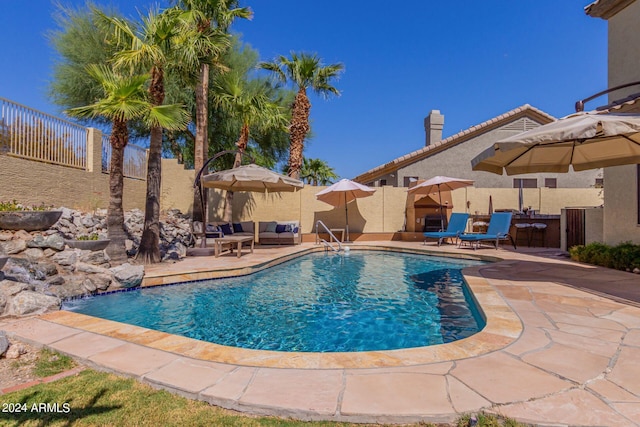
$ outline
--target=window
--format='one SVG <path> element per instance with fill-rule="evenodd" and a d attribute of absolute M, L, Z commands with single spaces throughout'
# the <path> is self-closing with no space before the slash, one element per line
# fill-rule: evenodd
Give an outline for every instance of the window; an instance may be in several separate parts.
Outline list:
<path fill-rule="evenodd" d="M 596 178 L 595 181 L 595 188 L 603 188 L 604 186 L 604 179 L 602 178 Z"/>
<path fill-rule="evenodd" d="M 380 179 L 379 182 L 379 186 L 381 187 L 387 185 L 387 180 L 385 179 Z"/>
<path fill-rule="evenodd" d="M 404 187 L 409 187 L 410 183 L 415 182 L 419 179 L 418 178 L 417 176 L 407 176 L 409 177 L 404 177 Z"/>
<path fill-rule="evenodd" d="M 557 179 L 555 178 L 545 178 L 545 182 L 544 186 L 548 188 L 557 188 Z"/>
<path fill-rule="evenodd" d="M 522 188 L 537 188 L 537 179 L 535 178 L 524 178 L 526 179 L 518 178 L 514 178 L 513 183 L 513 188 L 519 188 L 521 183 L 522 183 Z"/>

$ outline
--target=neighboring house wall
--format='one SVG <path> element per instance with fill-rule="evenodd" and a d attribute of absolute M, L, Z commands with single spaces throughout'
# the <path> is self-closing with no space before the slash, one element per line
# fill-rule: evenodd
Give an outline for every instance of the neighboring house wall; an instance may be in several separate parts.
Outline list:
<path fill-rule="evenodd" d="M 528 105 L 524 105 L 502 115 L 440 141 L 429 141 L 427 146 L 359 175 L 355 180 L 376 187 L 381 185 L 381 180 L 386 180 L 386 185 L 399 186 L 406 186 L 407 178 L 427 179 L 439 175 L 475 180 L 475 187 L 500 188 L 514 188 L 514 178 L 523 179 L 536 179 L 538 188 L 546 187 L 545 179 L 554 179 L 557 188 L 594 188 L 597 179 L 602 178 L 602 170 L 593 170 L 560 174 L 543 173 L 512 176 L 472 171 L 471 160 L 498 140 L 514 135 L 552 121 L 553 117 Z M 427 125 L 424 130 L 430 135 Z"/>
<path fill-rule="evenodd" d="M 486 172 L 471 171 L 471 159 L 492 145 L 496 141 L 523 132 L 525 118 L 521 118 L 497 128 L 481 134 L 470 140 L 466 141 L 398 170 L 398 182 L 403 184 L 405 176 L 416 176 L 423 180 L 439 175 L 475 180 L 475 187 L 484 188 L 513 188 L 514 178 L 528 179 L 533 178 L 537 179 L 537 188 L 544 187 L 545 178 L 556 178 L 558 188 L 586 188 L 595 186 L 595 178 L 601 176 L 601 172 L 597 170 L 586 171 L 577 173 L 559 174 L 546 173 L 517 175 L 518 176 L 498 175 Z"/>
<path fill-rule="evenodd" d="M 604 219 L 604 243 L 615 244 L 626 241 L 631 241 L 640 245 L 640 229 L 638 214 L 639 205 L 638 200 L 639 194 L 636 164 L 616 167 L 604 168 L 604 178 L 606 187 Z M 640 21 L 640 1 L 635 1 L 608 19 L 608 86 L 612 87 L 640 80 L 640 33 L 637 26 Z M 609 102 L 623 97 L 632 92 L 638 92 L 638 86 L 611 93 L 609 97 Z"/>

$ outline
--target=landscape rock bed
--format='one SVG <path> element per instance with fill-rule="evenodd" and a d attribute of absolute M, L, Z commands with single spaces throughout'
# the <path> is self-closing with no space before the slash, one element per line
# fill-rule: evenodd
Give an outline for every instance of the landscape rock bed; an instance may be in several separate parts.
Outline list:
<path fill-rule="evenodd" d="M 112 265 L 105 250 L 93 251 L 70 248 L 64 241 L 96 233 L 102 239 L 107 239 L 106 210 L 100 210 L 93 213 L 86 213 L 61 207 L 63 213 L 59 221 L 48 230 L 35 232 L 0 230 L 0 257 L 7 256 L 6 264 L 0 272 L 0 317 L 33 315 L 60 308 L 62 300 L 103 292 L 139 286 L 144 275 L 144 266 L 136 264 L 134 259 L 121 265 Z M 161 254 L 164 261 L 178 260 L 184 257 L 192 239 L 189 218 L 174 210 L 163 216 L 161 223 Z M 125 213 L 125 227 L 128 237 L 126 245 L 128 255 L 133 256 L 138 251 L 145 217 L 139 209 Z"/>

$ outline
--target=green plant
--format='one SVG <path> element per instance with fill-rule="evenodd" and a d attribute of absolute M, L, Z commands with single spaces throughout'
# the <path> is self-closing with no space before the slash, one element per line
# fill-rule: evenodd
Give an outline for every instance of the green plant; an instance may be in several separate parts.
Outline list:
<path fill-rule="evenodd" d="M 38 359 L 34 368 L 34 374 L 40 377 L 45 377 L 57 374 L 70 369 L 76 366 L 76 363 L 71 358 L 52 351 L 47 349 L 42 349 Z"/>
<path fill-rule="evenodd" d="M 19 203 L 15 200 L 9 201 L 0 201 L 0 211 L 6 212 L 9 211 L 41 211 L 50 210 L 54 206 L 46 206 L 43 201 L 40 205 L 25 206 L 27 205 Z"/>
<path fill-rule="evenodd" d="M 629 242 L 622 243 L 613 247 L 599 242 L 593 242 L 586 245 L 580 245 L 569 248 L 570 257 L 576 261 L 622 270 L 632 270 L 635 268 L 640 268 L 640 246 Z"/>
<path fill-rule="evenodd" d="M 99 240 L 99 236 L 97 233 L 93 233 L 89 235 L 84 235 L 78 236 L 76 240 L 91 241 L 95 241 Z"/>

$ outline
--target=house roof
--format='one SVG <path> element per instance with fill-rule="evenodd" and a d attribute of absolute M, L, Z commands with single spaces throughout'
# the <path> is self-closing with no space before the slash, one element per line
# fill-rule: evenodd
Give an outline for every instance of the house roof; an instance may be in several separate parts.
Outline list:
<path fill-rule="evenodd" d="M 354 178 L 354 182 L 365 183 L 370 182 L 395 171 L 403 167 L 447 149 L 460 143 L 464 142 L 490 130 L 497 128 L 516 119 L 523 117 L 528 117 L 537 122 L 543 124 L 554 122 L 556 118 L 528 104 L 526 104 L 517 108 L 467 129 L 456 134 L 395 159 L 383 165 L 378 166 L 363 173 Z"/>
<path fill-rule="evenodd" d="M 597 0 L 590 4 L 585 7 L 585 11 L 589 16 L 601 18 L 606 20 L 610 18 L 626 7 L 634 2 L 636 0 Z"/>

